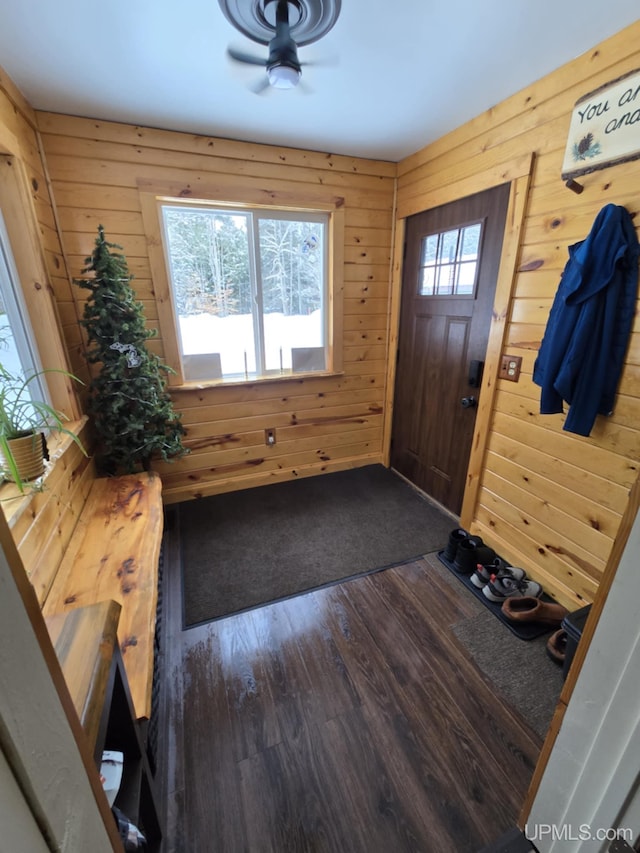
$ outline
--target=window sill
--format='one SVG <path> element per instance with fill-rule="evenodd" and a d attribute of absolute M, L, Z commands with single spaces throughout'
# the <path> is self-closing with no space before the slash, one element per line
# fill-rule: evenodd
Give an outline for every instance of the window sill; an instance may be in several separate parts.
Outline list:
<path fill-rule="evenodd" d="M 255 385 L 297 382 L 304 380 L 338 378 L 345 376 L 344 371 L 313 371 L 273 376 L 259 377 L 248 379 L 221 379 L 205 381 L 201 380 L 191 381 L 184 381 L 179 384 L 171 385 L 167 388 L 171 392 L 175 392 L 217 388 L 244 387 Z"/>
<path fill-rule="evenodd" d="M 25 485 L 25 491 L 21 492 L 15 484 L 8 481 L 0 482 L 0 503 L 9 527 L 12 527 L 30 506 L 37 497 L 47 490 L 48 481 L 53 474 L 56 464 L 75 443 L 71 437 L 65 433 L 53 432 L 46 436 L 50 459 L 45 462 L 45 471 L 43 475 L 32 483 Z M 65 426 L 76 435 L 80 435 L 86 426 L 88 418 L 86 416 L 76 421 L 70 421 Z"/>

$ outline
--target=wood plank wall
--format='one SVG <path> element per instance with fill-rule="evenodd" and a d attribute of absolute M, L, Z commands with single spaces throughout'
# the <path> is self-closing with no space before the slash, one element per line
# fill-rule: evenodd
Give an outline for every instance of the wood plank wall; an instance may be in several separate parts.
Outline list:
<path fill-rule="evenodd" d="M 35 113 L 5 72 L 0 67 L 0 137 L 4 128 L 17 142 L 19 151 L 15 152 L 20 158 L 27 173 L 40 233 L 40 239 L 49 277 L 46 285 L 53 290 L 58 305 L 63 305 L 71 300 L 69 277 L 61 247 L 47 176 L 41 153 Z M 86 379 L 88 375 L 85 365 L 76 360 L 75 366 L 81 379 Z M 73 324 L 76 328 L 76 339 L 79 335 L 77 319 L 66 315 L 65 320 L 68 327 L 73 319 Z"/>
<path fill-rule="evenodd" d="M 1 505 L 10 525 L 12 534 L 29 575 L 39 568 L 54 571 L 64 551 L 95 474 L 89 461 L 73 443 L 63 452 L 47 478 L 45 489 L 28 501 L 7 499 L 7 492 L 11 492 L 12 486 L 6 486 Z M 44 167 L 40 152 L 34 112 L 4 72 L 0 68 L 0 142 L 5 152 L 22 160 L 31 190 L 43 250 L 47 264 L 48 280 L 43 285 L 54 290 L 58 303 L 69 295 L 70 287 L 63 259 Z M 81 434 L 85 447 L 90 447 L 90 439 L 84 425 Z"/>
<path fill-rule="evenodd" d="M 381 461 L 383 457 L 382 428 L 385 390 L 391 243 L 396 164 L 205 137 L 39 112 L 37 118 L 54 193 L 65 254 L 71 276 L 79 276 L 86 256 L 91 252 L 98 223 L 104 224 L 108 240 L 121 244 L 135 278 L 134 285 L 151 327 L 160 328 L 139 197 L 138 186 L 169 185 L 197 196 L 199 187 L 222 200 L 243 185 L 273 202 L 313 204 L 314 199 L 344 199 L 345 225 L 344 300 L 344 375 L 173 391 L 176 408 L 183 413 L 191 455 L 174 464 L 157 466 L 163 478 L 163 497 L 168 502 Z M 59 305 L 73 367 L 79 369 L 83 362 L 81 336 L 77 321 L 86 291 L 67 287 L 59 291 Z M 276 447 L 265 446 L 264 429 L 276 427 Z M 163 356 L 163 339 L 154 339 L 151 346 Z"/>
<path fill-rule="evenodd" d="M 245 182 L 277 197 L 326 192 L 345 199 L 347 245 L 345 253 L 345 375 L 338 377 L 175 392 L 176 406 L 183 412 L 193 452 L 186 460 L 161 470 L 170 502 L 384 459 L 382 420 L 393 390 L 385 385 L 390 288 L 389 258 L 401 258 L 401 247 L 392 247 L 395 164 L 235 142 L 37 112 L 36 117 L 54 192 L 62 245 L 49 195 L 31 110 L 5 76 L 0 79 L 0 119 L 18 139 L 30 174 L 45 254 L 74 371 L 86 377 L 79 320 L 84 293 L 70 284 L 92 247 L 96 224 L 103 222 L 110 238 L 123 244 L 151 325 L 158 323 L 138 197 L 138 181 L 169 181 L 178 186 L 206 184 L 223 188 Z M 640 455 L 640 327 L 636 321 L 614 416 L 600 420 L 588 440 L 562 432 L 562 417 L 537 414 L 538 389 L 531 381 L 532 367 L 570 243 L 584 238 L 600 206 L 610 201 L 637 211 L 640 167 L 636 161 L 584 177 L 585 192 L 578 197 L 565 188 L 559 176 L 571 109 L 578 97 L 640 65 L 640 24 L 635 24 L 547 77 L 397 165 L 397 222 L 455 194 L 456 185 L 474 192 L 516 160 L 534 151 L 535 164 L 504 349 L 524 357 L 520 383 L 498 382 L 485 459 L 478 473 L 481 483 L 471 525 L 511 561 L 522 566 L 570 608 L 593 599 L 625 509 Z M 276 426 L 279 435 L 275 449 L 264 446 L 263 429 Z M 162 353 L 163 341 L 158 338 L 152 345 Z"/>
<path fill-rule="evenodd" d="M 526 153 L 536 153 L 504 351 L 523 357 L 523 373 L 518 384 L 498 379 L 485 460 L 479 474 L 481 484 L 470 527 L 513 563 L 523 567 L 570 609 L 592 601 L 610 553 L 637 473 L 640 454 L 640 323 L 637 317 L 613 416 L 599 419 L 589 439 L 562 432 L 563 416 L 539 416 L 539 388 L 532 383 L 532 368 L 567 255 L 567 246 L 585 238 L 598 211 L 606 203 L 621 204 L 635 215 L 640 208 L 640 160 L 581 177 L 585 192 L 578 196 L 564 187 L 560 174 L 571 112 L 576 99 L 640 66 L 640 26 L 638 22 L 570 63 L 398 164 L 398 218 L 413 214 L 455 194 L 455 185 L 463 181 L 470 192 L 485 188 L 488 174 L 499 175 L 505 164 Z"/>
<path fill-rule="evenodd" d="M 63 436 L 57 441 L 57 447 L 51 447 L 54 464 L 46 475 L 42 491 L 28 494 L 24 497 L 4 501 L 3 507 L 12 535 L 30 581 L 36 592 L 38 601 L 42 602 L 60 565 L 85 503 L 95 477 L 95 470 L 91 459 L 83 454 L 79 447 L 68 438 Z M 90 441 L 88 424 L 86 420 L 77 423 L 78 433 L 84 446 L 88 446 Z"/>

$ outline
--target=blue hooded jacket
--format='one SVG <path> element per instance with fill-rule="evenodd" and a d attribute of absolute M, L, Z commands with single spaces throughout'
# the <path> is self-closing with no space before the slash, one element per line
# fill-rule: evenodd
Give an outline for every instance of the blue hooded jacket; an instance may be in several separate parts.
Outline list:
<path fill-rule="evenodd" d="M 533 381 L 542 387 L 540 414 L 562 413 L 564 399 L 570 407 L 563 429 L 584 436 L 589 435 L 598 414 L 611 414 L 635 312 L 638 283 L 638 263 L 640 247 L 631 217 L 625 207 L 608 204 L 598 213 L 588 238 L 569 247 L 569 260 L 565 268 L 552 306 L 543 340 L 534 366 Z"/>

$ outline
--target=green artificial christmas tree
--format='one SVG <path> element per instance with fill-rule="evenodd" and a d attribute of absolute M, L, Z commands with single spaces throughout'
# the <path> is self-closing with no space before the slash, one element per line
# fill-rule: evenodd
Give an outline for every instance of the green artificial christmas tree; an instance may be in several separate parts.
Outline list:
<path fill-rule="evenodd" d="M 170 370 L 156 355 L 148 351 L 146 341 L 156 333 L 146 328 L 143 308 L 130 285 L 132 278 L 124 255 L 111 250 L 123 248 L 105 240 L 103 225 L 99 227 L 94 251 L 82 273 L 93 272 L 95 277 L 75 280 L 77 285 L 90 291 L 81 322 L 88 336 L 87 358 L 90 364 L 99 365 L 99 371 L 89 384 L 88 412 L 92 418 L 97 442 L 96 462 L 100 472 L 109 475 L 148 470 L 153 459 L 167 460 L 179 457 L 186 453 L 182 440 L 185 430 L 166 390 L 166 377 Z"/>

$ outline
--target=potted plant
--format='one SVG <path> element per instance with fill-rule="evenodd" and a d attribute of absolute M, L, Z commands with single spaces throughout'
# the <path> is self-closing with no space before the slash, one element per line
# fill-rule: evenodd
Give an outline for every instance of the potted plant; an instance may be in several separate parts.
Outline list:
<path fill-rule="evenodd" d="M 78 381 L 75 377 L 63 370 L 52 368 L 26 374 L 12 372 L 0 361 L 0 469 L 4 477 L 16 483 L 20 491 L 24 492 L 25 484 L 37 479 L 44 473 L 44 462 L 48 457 L 45 433 L 54 430 L 69 435 L 87 455 L 78 437 L 64 426 L 67 417 L 45 402 L 33 399 L 30 392 L 32 385 L 39 377 L 52 372 L 63 374 Z"/>

